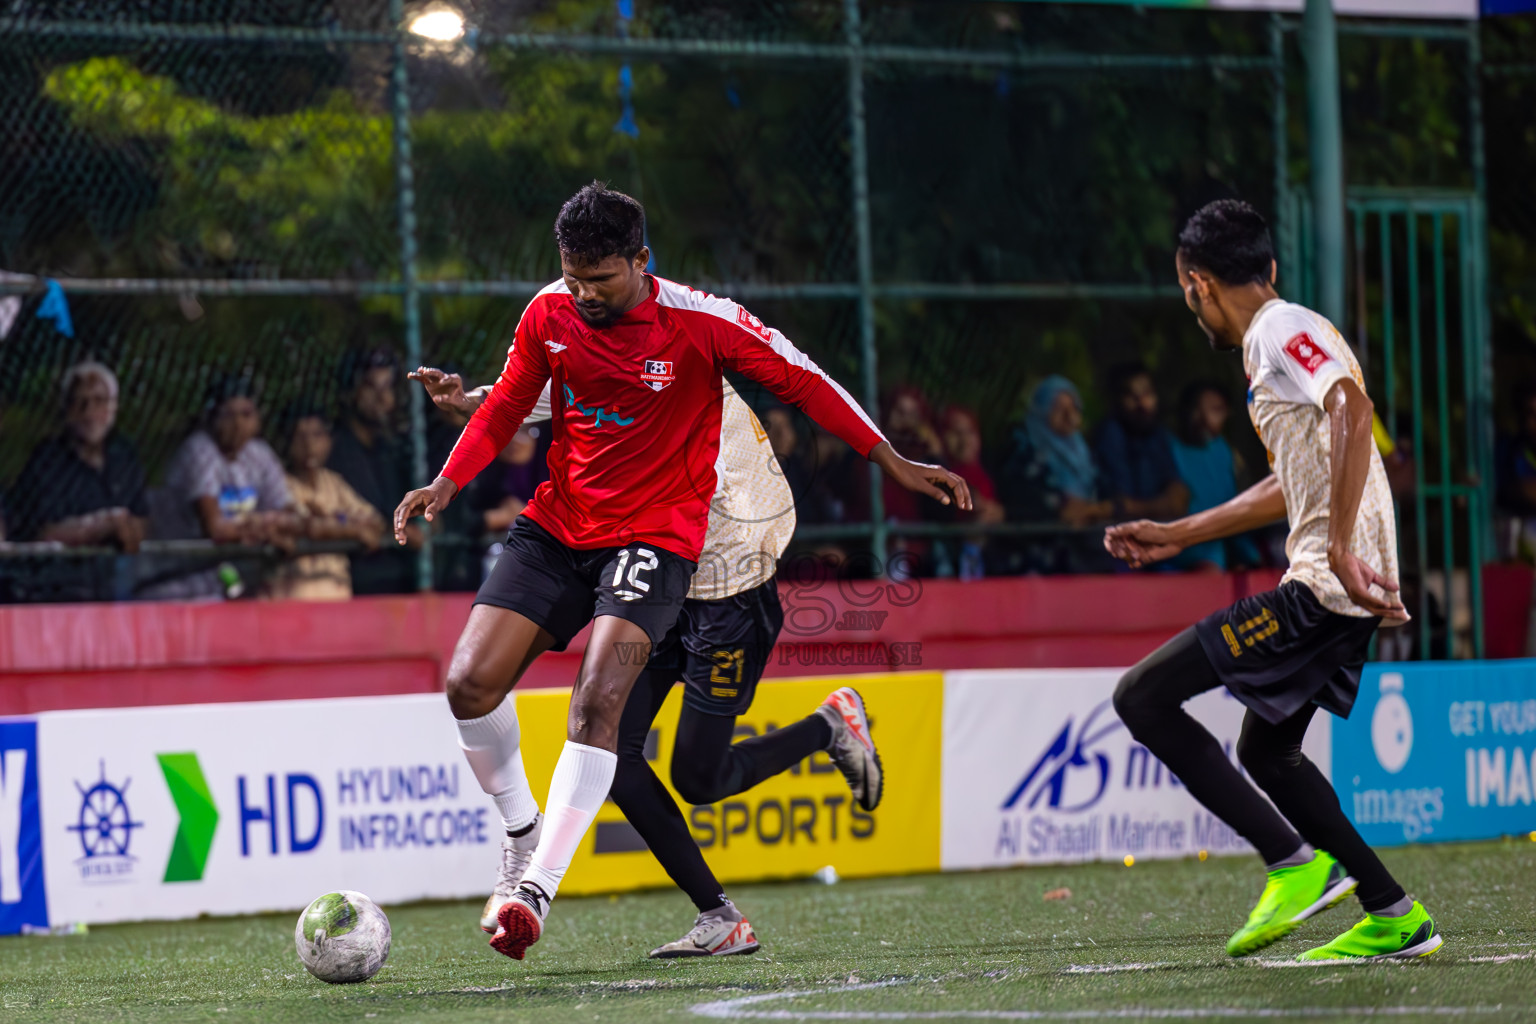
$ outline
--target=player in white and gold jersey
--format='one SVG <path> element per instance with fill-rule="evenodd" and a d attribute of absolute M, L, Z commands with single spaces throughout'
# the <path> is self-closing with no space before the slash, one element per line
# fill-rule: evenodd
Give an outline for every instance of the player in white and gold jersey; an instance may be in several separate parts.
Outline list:
<path fill-rule="evenodd" d="M 671 765 L 673 787 L 692 804 L 714 803 L 744 791 L 825 749 L 842 772 L 860 809 L 872 811 L 881 799 L 884 779 L 861 696 L 851 686 L 836 689 L 811 715 L 786 727 L 733 744 L 736 720 L 750 705 L 784 620 L 773 574 L 796 526 L 793 498 L 759 420 L 728 383 L 723 382 L 719 453 L 703 550 L 676 625 L 653 650 L 627 701 L 619 728 L 616 771 L 610 795 L 673 880 L 700 910 L 692 930 L 649 954 L 659 958 L 755 953 L 759 945 L 750 924 L 725 894 L 704 859 L 676 802 L 650 767 L 643 751 L 653 722 L 674 683 L 684 682 L 684 698 Z M 497 880 L 480 921 L 484 931 L 494 932 L 497 912 L 522 879 L 541 832 L 542 816 L 529 827 L 507 833 Z M 422 382 L 435 404 L 464 413 L 472 412 L 487 389 L 465 392 L 458 375 L 421 367 L 409 376 Z M 548 386 L 525 423 L 550 418 Z M 481 783 L 493 797 L 499 784 L 492 765 Z"/>
<path fill-rule="evenodd" d="M 1408 619 L 1398 598 L 1395 523 L 1386 474 L 1372 437 L 1373 409 L 1359 365 L 1338 331 L 1325 318 L 1276 295 L 1273 244 L 1265 220 L 1247 204 L 1224 199 L 1197 211 L 1180 233 L 1176 266 L 1186 301 L 1217 351 L 1241 351 L 1250 385 L 1248 404 L 1252 421 L 1271 458 L 1273 475 L 1221 506 L 1165 524 L 1142 520 L 1109 528 L 1105 548 L 1134 566 L 1160 561 L 1196 544 L 1235 535 L 1283 518 L 1289 519 L 1288 570 L 1277 590 L 1248 597 L 1186 630 L 1129 671 L 1116 689 L 1115 708 L 1132 734 L 1167 766 L 1199 801 L 1251 843 L 1267 863 L 1268 881 L 1255 911 L 1226 944 L 1230 955 L 1245 956 L 1280 939 L 1308 918 L 1357 893 L 1367 916 L 1352 929 L 1300 958 L 1403 958 L 1429 955 L 1443 944 L 1433 921 L 1418 902 L 1411 900 L 1348 819 L 1327 779 L 1302 752 L 1302 740 L 1317 707 L 1347 717 L 1353 705 L 1371 637 L 1382 622 Z M 1221 685 L 1248 708 L 1236 751 L 1244 769 L 1273 802 L 1269 804 L 1232 763 L 1213 736 L 1182 709 L 1185 700 Z"/>

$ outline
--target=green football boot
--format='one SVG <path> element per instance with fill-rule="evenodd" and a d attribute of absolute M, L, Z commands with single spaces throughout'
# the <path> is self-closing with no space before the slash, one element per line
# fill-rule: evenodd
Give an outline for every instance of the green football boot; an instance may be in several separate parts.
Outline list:
<path fill-rule="evenodd" d="M 1415 901 L 1409 913 L 1400 917 L 1390 918 L 1369 914 L 1352 928 L 1325 945 L 1305 951 L 1297 957 L 1303 961 L 1357 959 L 1407 959 L 1428 956 L 1440 948 L 1443 942 L 1434 922 L 1419 902 Z"/>
<path fill-rule="evenodd" d="M 1244 926 L 1229 939 L 1226 949 L 1229 955 L 1239 957 L 1251 954 L 1281 939 L 1306 919 L 1343 901 L 1355 890 L 1357 883 L 1331 855 L 1319 850 L 1308 864 L 1269 871 L 1267 883 L 1259 901 Z"/>

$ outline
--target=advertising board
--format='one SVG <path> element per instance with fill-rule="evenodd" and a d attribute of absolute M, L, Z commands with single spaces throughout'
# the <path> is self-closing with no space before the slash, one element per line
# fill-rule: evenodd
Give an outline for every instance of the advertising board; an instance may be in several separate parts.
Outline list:
<path fill-rule="evenodd" d="M 500 820 L 465 763 L 441 694 L 53 712 L 32 721 L 0 721 L 0 931 L 16 931 L 24 924 L 165 919 L 298 908 L 331 888 L 362 890 L 381 903 L 484 895 L 499 857 Z M 870 815 L 852 806 L 844 778 L 821 753 L 739 797 L 683 810 L 692 833 L 723 882 L 806 876 L 828 865 L 847 877 L 937 870 L 942 677 L 937 673 L 859 677 L 893 784 L 883 805 Z M 573 895 L 671 884 L 638 835 L 610 801 L 580 848 L 562 891 Z M 543 690 L 517 695 L 526 764 L 535 796 L 543 802 L 566 732 L 568 692 Z M 809 714 L 842 679 L 765 683 L 751 712 L 738 721 L 738 736 L 770 731 Z M 657 773 L 668 784 L 681 689 L 662 707 L 650 747 Z"/>
<path fill-rule="evenodd" d="M 956 671 L 945 674 L 942 866 L 945 870 L 1031 864 L 1174 857 L 1251 851 L 1245 840 L 1200 806 L 1161 763 L 1131 737 L 1114 712 L 1112 696 L 1121 673 L 1118 669 Z M 1222 689 L 1190 700 L 1185 709 L 1210 730 L 1233 760 L 1245 708 Z M 1316 716 L 1303 748 L 1326 775 L 1328 771 L 1328 715 Z"/>
<path fill-rule="evenodd" d="M 39 794 L 38 728 L 35 721 L 23 719 L 0 719 L 0 934 L 13 933 L 28 927 L 46 928 L 49 923 L 45 877 Z"/>
<path fill-rule="evenodd" d="M 864 697 L 888 782 L 882 804 L 868 815 L 852 805 L 846 781 L 824 754 L 817 754 L 739 796 L 709 805 L 691 806 L 679 800 L 693 836 L 721 882 L 806 877 L 829 865 L 845 878 L 939 870 L 939 813 L 943 676 L 935 672 L 769 682 L 760 686 L 750 711 L 738 719 L 737 738 L 768 732 L 806 716 L 837 686 L 854 685 Z M 606 892 L 670 884 L 668 878 L 612 801 L 606 803 L 575 857 L 560 891 L 571 894 Z M 543 797 L 564 739 L 568 692 L 539 690 L 519 697 L 525 760 L 534 792 Z M 670 772 L 682 691 L 675 687 L 657 716 L 648 752 L 653 770 L 672 792 Z"/>
<path fill-rule="evenodd" d="M 463 759 L 442 697 L 429 695 L 56 712 L 40 715 L 42 837 L 51 917 L 55 922 L 140 920 L 298 908 L 330 888 L 360 889 L 382 902 L 477 895 L 496 862 L 500 823 Z"/>
<path fill-rule="evenodd" d="M 1536 686 L 1536 660 L 1367 665 L 1355 711 L 1349 721 L 1337 724 L 1333 736 L 1334 784 L 1345 810 L 1367 841 L 1375 845 L 1485 838 L 1536 831 Z"/>

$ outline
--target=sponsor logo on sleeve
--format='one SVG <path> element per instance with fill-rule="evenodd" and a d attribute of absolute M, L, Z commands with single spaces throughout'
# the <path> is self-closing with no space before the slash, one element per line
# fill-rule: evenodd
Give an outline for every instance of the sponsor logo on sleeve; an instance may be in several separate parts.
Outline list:
<path fill-rule="evenodd" d="M 1324 349 L 1317 345 L 1307 333 L 1303 332 L 1296 335 L 1287 342 L 1283 350 L 1310 375 L 1314 375 L 1325 364 L 1331 361 L 1332 357 Z"/>
<path fill-rule="evenodd" d="M 674 364 L 670 361 L 648 359 L 643 362 L 643 371 L 640 376 L 642 382 L 654 391 L 659 392 L 674 382 L 675 378 L 673 371 Z"/>
<path fill-rule="evenodd" d="M 772 332 L 760 319 L 743 308 L 738 308 L 737 322 L 740 326 L 756 335 L 766 342 L 772 342 Z"/>

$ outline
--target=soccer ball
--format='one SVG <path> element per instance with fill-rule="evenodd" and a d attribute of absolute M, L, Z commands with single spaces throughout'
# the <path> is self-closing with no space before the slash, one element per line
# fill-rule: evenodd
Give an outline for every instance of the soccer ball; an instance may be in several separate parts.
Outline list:
<path fill-rule="evenodd" d="M 336 984 L 364 981 L 375 975 L 387 960 L 391 943 L 391 928 L 386 915 L 372 900 L 360 892 L 343 890 L 327 893 L 317 898 L 302 912 L 295 928 L 295 940 L 299 958 L 310 973 L 325 982 Z"/>

